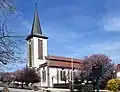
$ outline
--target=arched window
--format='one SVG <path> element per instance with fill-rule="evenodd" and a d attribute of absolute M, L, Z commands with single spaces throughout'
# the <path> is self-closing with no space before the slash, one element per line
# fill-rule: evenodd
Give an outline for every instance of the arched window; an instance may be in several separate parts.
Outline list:
<path fill-rule="evenodd" d="M 60 72 L 60 80 L 62 81 L 66 81 L 66 71 L 62 69 Z"/>
<path fill-rule="evenodd" d="M 68 75 L 68 80 L 70 80 L 70 70 L 68 70 L 68 74 L 67 77 Z"/>
<path fill-rule="evenodd" d="M 63 81 L 64 81 L 65 75 L 66 75 L 64 70 L 63 68 L 60 72 L 60 80 Z"/>
<path fill-rule="evenodd" d="M 46 71 L 44 67 L 43 66 L 42 75 L 43 82 L 46 82 Z"/>
<path fill-rule="evenodd" d="M 76 71 L 75 72 L 74 70 L 73 75 L 76 76 Z"/>
<path fill-rule="evenodd" d="M 63 74 L 63 81 L 66 81 L 66 71 L 64 69 Z"/>

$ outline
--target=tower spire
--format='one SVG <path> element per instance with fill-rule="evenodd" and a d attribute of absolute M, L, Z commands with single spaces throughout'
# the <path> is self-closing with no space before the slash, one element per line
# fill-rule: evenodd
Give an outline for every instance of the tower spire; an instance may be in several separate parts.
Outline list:
<path fill-rule="evenodd" d="M 35 8 L 35 12 L 32 26 L 31 34 L 27 36 L 29 37 L 26 38 L 26 40 L 28 40 L 32 37 L 35 36 L 33 37 L 45 38 L 43 39 L 48 39 L 48 37 L 43 35 L 42 32 L 42 31 L 39 18 L 38 9 L 38 0 L 36 0 Z"/>
<path fill-rule="evenodd" d="M 38 4 L 38 0 L 36 2 L 36 8 L 35 12 L 34 17 L 32 28 L 31 34 L 41 34 L 42 36 L 42 31 L 39 18 L 37 6 Z"/>

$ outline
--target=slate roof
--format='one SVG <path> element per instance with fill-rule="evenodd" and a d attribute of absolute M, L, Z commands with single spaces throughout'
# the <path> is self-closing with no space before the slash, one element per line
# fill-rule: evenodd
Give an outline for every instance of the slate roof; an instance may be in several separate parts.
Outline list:
<path fill-rule="evenodd" d="M 44 39 L 48 39 L 48 37 L 43 35 L 42 33 L 42 29 L 40 23 L 38 11 L 37 7 L 34 15 L 34 18 L 32 26 L 31 34 L 27 36 L 26 40 L 28 40 L 33 37 L 44 38 Z"/>
<path fill-rule="evenodd" d="M 41 34 L 42 36 L 42 31 L 39 18 L 37 7 L 36 9 L 33 22 L 31 34 Z"/>

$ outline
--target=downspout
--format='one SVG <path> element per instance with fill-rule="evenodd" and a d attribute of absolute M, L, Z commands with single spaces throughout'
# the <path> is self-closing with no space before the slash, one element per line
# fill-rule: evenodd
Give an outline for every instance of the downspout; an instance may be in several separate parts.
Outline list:
<path fill-rule="evenodd" d="M 50 76 L 49 65 L 50 61 L 49 60 L 49 56 L 48 54 L 47 61 L 47 76 L 48 82 L 47 80 L 48 84 L 47 82 L 48 85 L 48 89 L 50 86 Z"/>

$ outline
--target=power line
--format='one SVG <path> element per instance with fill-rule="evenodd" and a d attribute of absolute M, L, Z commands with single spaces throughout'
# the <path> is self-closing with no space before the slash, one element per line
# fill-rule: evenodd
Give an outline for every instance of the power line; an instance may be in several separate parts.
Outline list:
<path fill-rule="evenodd" d="M 4 36 L 0 37 L 1 38 L 8 37 L 19 38 L 23 38 L 28 36 Z"/>

